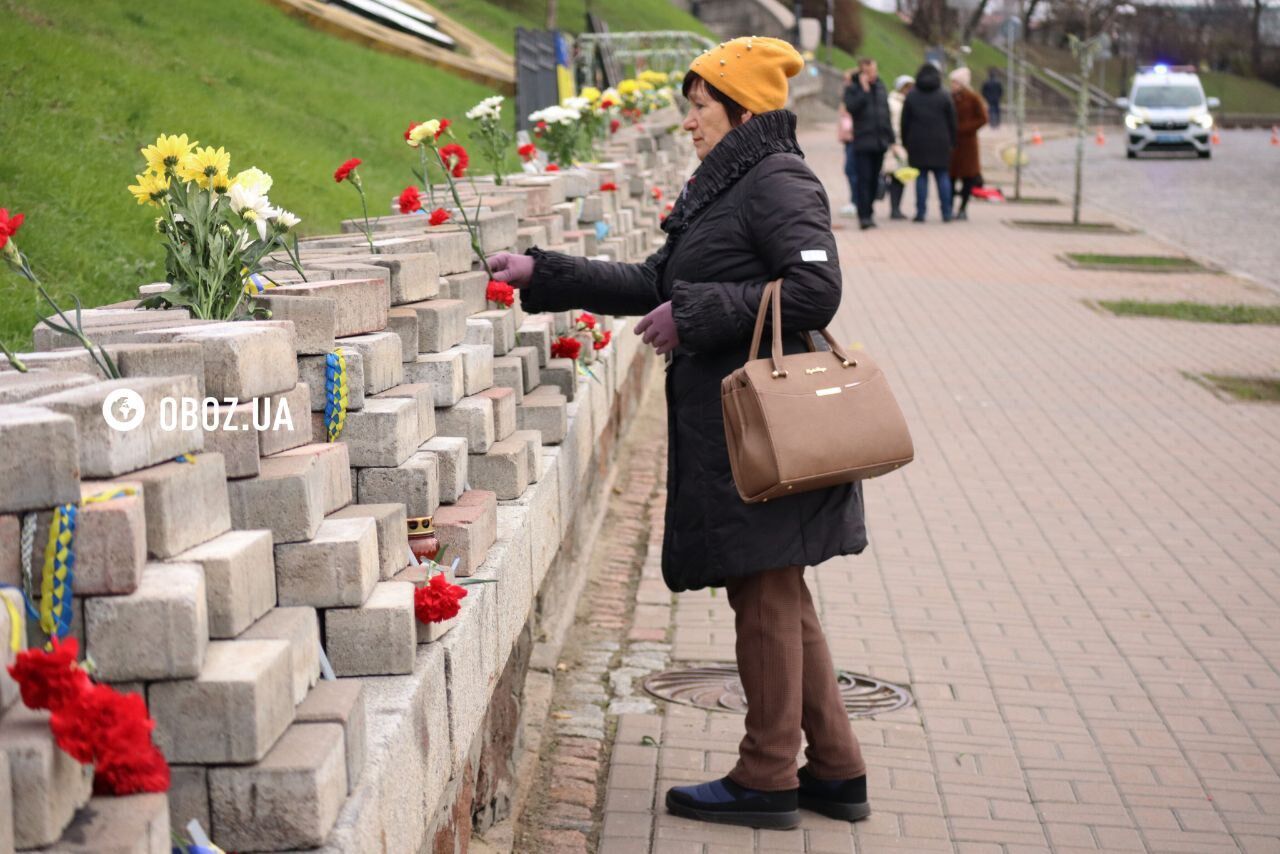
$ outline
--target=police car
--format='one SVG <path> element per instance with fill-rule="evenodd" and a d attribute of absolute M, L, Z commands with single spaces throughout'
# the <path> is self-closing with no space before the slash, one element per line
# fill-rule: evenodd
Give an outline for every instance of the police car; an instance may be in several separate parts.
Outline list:
<path fill-rule="evenodd" d="M 1195 67 L 1158 65 L 1139 70 L 1135 76 L 1129 97 L 1116 99 L 1117 106 L 1125 110 L 1126 142 L 1127 156 L 1132 159 L 1142 152 L 1173 151 L 1193 151 L 1201 158 L 1211 158 L 1210 138 L 1214 121 L 1210 111 L 1220 106 L 1218 98 L 1206 98 Z"/>

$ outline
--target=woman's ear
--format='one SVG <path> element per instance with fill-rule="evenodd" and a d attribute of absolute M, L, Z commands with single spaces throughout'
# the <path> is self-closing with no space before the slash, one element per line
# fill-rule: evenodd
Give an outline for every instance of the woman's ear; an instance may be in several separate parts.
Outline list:
<path fill-rule="evenodd" d="M 745 110 L 742 114 L 741 123 L 744 123 L 753 117 L 754 114 L 750 110 Z"/>

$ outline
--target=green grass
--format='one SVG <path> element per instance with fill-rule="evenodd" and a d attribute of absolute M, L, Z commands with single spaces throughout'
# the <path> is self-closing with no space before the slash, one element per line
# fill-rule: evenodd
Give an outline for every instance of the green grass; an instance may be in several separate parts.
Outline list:
<path fill-rule="evenodd" d="M 1187 302 L 1160 303 L 1131 300 L 1102 300 L 1098 305 L 1114 314 L 1121 316 L 1154 317 L 1204 323 L 1280 325 L 1280 305 L 1222 305 Z"/>
<path fill-rule="evenodd" d="M 1211 375 L 1205 375 L 1204 379 L 1222 391 L 1240 400 L 1255 402 L 1280 402 L 1280 380 L 1262 377 Z"/>
<path fill-rule="evenodd" d="M 63 302 L 76 292 L 89 307 L 132 297 L 138 285 L 163 277 L 161 243 L 152 228 L 155 209 L 139 207 L 125 189 L 144 165 L 138 150 L 162 132 L 186 133 L 206 144 L 224 145 L 232 154 L 232 172 L 255 165 L 275 177 L 272 200 L 302 216 L 302 233 L 334 232 L 342 218 L 359 215 L 359 199 L 351 186 L 334 184 L 331 173 L 346 157 L 358 156 L 372 212 L 384 211 L 391 196 L 413 180 L 409 168 L 418 161 L 401 136 L 409 121 L 442 114 L 456 119 L 491 91 L 415 62 L 375 52 L 308 28 L 261 0 L 176 0 L 163 4 L 141 4 L 127 0 L 95 0 L 91 7 L 78 0 L 0 0 L 0 48 L 7 70 L 0 92 L 0 206 L 28 215 L 18 239 L 45 285 Z M 28 346 L 35 305 L 25 282 L 3 270 L 0 274 L 0 335 L 11 345 Z"/>
<path fill-rule="evenodd" d="M 877 60 L 880 76 L 890 84 L 897 75 L 907 74 L 914 77 L 924 59 L 925 46 L 896 15 L 877 11 L 864 6 L 862 10 L 863 41 L 857 54 L 871 56 Z"/>
<path fill-rule="evenodd" d="M 1079 264 L 1094 266 L 1115 266 L 1128 268 L 1137 267 L 1163 271 L 1186 271 L 1203 269 L 1201 265 L 1189 258 L 1177 256 L 1131 255 L 1097 254 L 1093 253 L 1066 253 L 1067 257 Z"/>
<path fill-rule="evenodd" d="M 1097 222 L 1083 221 L 1079 223 L 1059 220 L 1025 219 L 1009 219 L 1005 223 L 1018 228 L 1025 228 L 1033 230 L 1072 232 L 1070 231 L 1101 233 L 1125 233 L 1125 230 L 1111 222 Z"/>
<path fill-rule="evenodd" d="M 543 29 L 546 23 L 546 0 L 428 0 L 431 4 L 503 50 L 513 52 L 516 27 Z M 666 0 L 590 0 L 592 11 L 606 22 L 612 32 L 635 30 L 686 30 L 712 38 L 713 34 L 698 20 Z M 557 23 L 562 30 L 576 34 L 585 30 L 587 0 L 558 0 Z"/>

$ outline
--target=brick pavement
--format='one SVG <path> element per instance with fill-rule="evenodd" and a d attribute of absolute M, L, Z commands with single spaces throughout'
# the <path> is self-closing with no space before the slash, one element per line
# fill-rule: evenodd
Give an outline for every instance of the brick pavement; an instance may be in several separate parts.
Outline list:
<path fill-rule="evenodd" d="M 1183 373 L 1280 373 L 1280 329 L 1113 318 L 1088 307 L 1082 299 L 1174 291 L 1210 301 L 1265 297 L 1229 277 L 1071 271 L 1054 256 L 1064 251 L 1169 252 L 1144 235 L 1093 237 L 1013 230 L 1001 222 L 1010 216 L 1068 218 L 1070 209 L 973 203 L 968 224 L 888 223 L 867 234 L 847 227 L 837 233 L 847 289 L 834 329 L 842 340 L 862 343 L 887 369 L 913 430 L 918 459 L 905 470 L 866 485 L 871 546 L 864 555 L 831 561 L 808 574 L 839 667 L 909 684 L 917 702 L 913 708 L 854 723 L 869 761 L 873 817 L 855 826 L 806 814 L 801 831 L 769 832 L 705 825 L 665 815 L 659 804 L 667 785 L 717 776 L 732 766 L 743 717 L 663 704 L 653 713 L 620 714 L 595 831 L 600 854 L 741 854 L 746 851 L 879 852 L 1280 851 L 1280 408 L 1222 401 Z M 725 596 L 705 591 L 673 597 L 671 658 L 676 662 L 732 661 L 732 620 Z M 834 199 L 843 200 L 839 158 L 828 127 L 802 134 L 802 144 Z M 667 597 L 652 552 L 642 567 L 638 601 L 654 611 L 630 629 L 656 638 Z"/>

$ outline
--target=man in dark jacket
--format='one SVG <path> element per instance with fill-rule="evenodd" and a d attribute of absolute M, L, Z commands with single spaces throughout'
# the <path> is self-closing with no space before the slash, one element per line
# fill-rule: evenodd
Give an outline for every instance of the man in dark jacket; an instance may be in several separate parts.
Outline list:
<path fill-rule="evenodd" d="M 929 175 L 933 172 L 938 188 L 943 222 L 949 222 L 952 214 L 952 189 L 949 171 L 951 153 L 957 141 L 957 117 L 951 94 L 941 87 L 941 76 L 937 67 L 927 61 L 917 73 L 916 84 L 904 102 L 901 124 L 903 144 L 907 150 L 909 164 L 921 171 L 916 181 L 917 206 L 915 222 L 924 222 Z"/>
<path fill-rule="evenodd" d="M 861 229 L 874 228 L 873 207 L 885 154 L 896 140 L 888 104 L 887 91 L 883 83 L 878 77 L 878 68 L 874 59 L 864 58 L 859 61 L 859 73 L 844 91 L 844 104 L 854 123 L 854 149 L 857 179 L 857 206 Z"/>
<path fill-rule="evenodd" d="M 981 94 L 987 104 L 990 127 L 995 128 L 999 127 L 1001 122 L 1001 102 L 1003 95 L 1003 85 L 997 75 L 997 68 L 989 68 L 988 77 L 981 87 Z"/>

